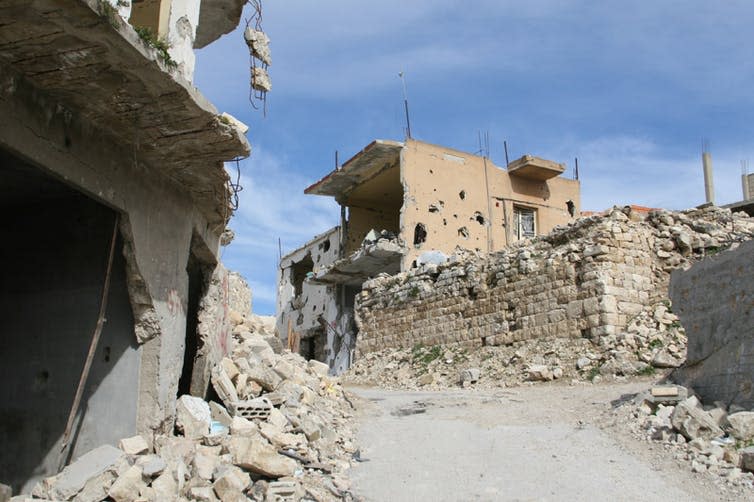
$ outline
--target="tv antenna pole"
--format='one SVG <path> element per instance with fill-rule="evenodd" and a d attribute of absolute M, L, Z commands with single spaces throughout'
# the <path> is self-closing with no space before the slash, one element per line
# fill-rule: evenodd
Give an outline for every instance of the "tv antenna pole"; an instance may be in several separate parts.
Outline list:
<path fill-rule="evenodd" d="M 400 71 L 398 75 L 402 82 L 403 93 L 404 101 L 404 105 L 406 120 L 406 134 L 408 139 L 412 138 L 411 134 L 410 123 L 408 102 L 407 95 L 407 90 L 405 81 L 404 72 Z"/>

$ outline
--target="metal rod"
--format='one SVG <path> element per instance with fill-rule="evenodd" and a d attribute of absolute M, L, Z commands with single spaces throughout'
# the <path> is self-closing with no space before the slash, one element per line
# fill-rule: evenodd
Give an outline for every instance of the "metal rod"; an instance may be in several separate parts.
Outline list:
<path fill-rule="evenodd" d="M 410 124 L 409 108 L 408 106 L 407 91 L 404 74 L 402 71 L 398 73 L 400 78 L 401 78 L 403 90 L 404 101 L 404 105 L 406 120 L 406 134 L 408 139 L 412 138 Z"/>
<path fill-rule="evenodd" d="M 504 140 L 504 151 L 505 153 L 506 169 L 509 163 L 509 157 L 508 150 L 507 141 Z"/>
<path fill-rule="evenodd" d="M 575 179 L 578 180 L 579 180 L 579 168 L 578 159 L 579 158 L 575 157 Z"/>
<path fill-rule="evenodd" d="M 94 331 L 85 363 L 80 378 L 63 437 L 61 447 L 61 458 L 68 446 L 73 426 L 88 377 L 104 324 L 106 321 L 105 316 L 109 291 L 112 267 L 114 259 L 115 248 L 118 232 L 119 216 L 116 212 L 110 245 L 107 267 L 96 326 Z"/>

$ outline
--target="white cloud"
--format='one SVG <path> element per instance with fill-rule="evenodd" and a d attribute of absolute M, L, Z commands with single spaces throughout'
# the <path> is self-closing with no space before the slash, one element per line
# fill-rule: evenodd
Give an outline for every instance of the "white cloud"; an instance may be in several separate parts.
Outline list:
<path fill-rule="evenodd" d="M 616 205 L 632 204 L 673 209 L 686 209 L 705 202 L 705 198 L 701 153 L 674 155 L 650 139 L 622 135 L 581 141 L 578 152 L 583 210 L 601 210 Z M 740 159 L 737 152 L 725 150 L 718 151 L 712 150 L 716 203 L 720 205 L 738 201 L 742 197 L 740 185 Z M 552 150 L 549 154 L 556 158 L 561 159 L 571 152 L 570 147 Z"/>
<path fill-rule="evenodd" d="M 223 260 L 229 268 L 239 271 L 252 286 L 255 313 L 274 314 L 275 306 L 276 276 L 279 256 L 278 239 L 282 242 L 282 254 L 297 248 L 315 235 L 337 225 L 339 218 L 339 207 L 332 198 L 303 194 L 304 188 L 313 182 L 295 171 L 296 166 L 289 166 L 284 160 L 270 154 L 261 147 L 256 147 L 251 158 L 242 162 L 242 176 L 239 208 L 230 223 L 236 234 L 236 239 L 223 251 Z M 235 176 L 234 167 L 230 165 L 231 175 Z"/>

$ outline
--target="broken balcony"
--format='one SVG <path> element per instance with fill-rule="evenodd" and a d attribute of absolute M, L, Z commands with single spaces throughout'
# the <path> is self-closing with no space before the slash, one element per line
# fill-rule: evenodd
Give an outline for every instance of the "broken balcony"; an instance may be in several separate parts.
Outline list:
<path fill-rule="evenodd" d="M 510 175 L 536 180 L 543 181 L 556 177 L 563 173 L 566 170 L 564 164 L 557 163 L 552 161 L 529 155 L 524 156 L 509 163 L 507 168 Z"/>
<path fill-rule="evenodd" d="M 330 266 L 319 271 L 309 278 L 309 282 L 316 284 L 341 284 L 353 286 L 360 286 L 364 281 L 381 273 L 392 275 L 400 272 L 401 260 L 406 251 L 405 247 L 399 239 L 389 232 L 385 231 L 378 233 L 372 229 L 368 234 L 360 248 L 349 256 L 337 261 Z"/>

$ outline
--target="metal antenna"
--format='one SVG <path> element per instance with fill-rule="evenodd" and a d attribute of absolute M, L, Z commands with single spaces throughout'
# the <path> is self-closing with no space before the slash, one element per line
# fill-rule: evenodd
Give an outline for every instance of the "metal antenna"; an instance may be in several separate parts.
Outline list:
<path fill-rule="evenodd" d="M 398 75 L 402 82 L 403 93 L 404 101 L 404 105 L 406 120 L 406 134 L 408 139 L 412 138 L 411 133 L 408 102 L 407 94 L 407 90 L 405 81 L 404 72 L 400 71 Z"/>

